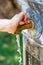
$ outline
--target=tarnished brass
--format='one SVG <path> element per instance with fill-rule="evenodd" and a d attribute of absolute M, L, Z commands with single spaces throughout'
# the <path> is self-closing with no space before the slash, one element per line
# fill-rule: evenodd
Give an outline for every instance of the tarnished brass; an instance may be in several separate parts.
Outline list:
<path fill-rule="evenodd" d="M 34 29 L 34 23 L 31 19 L 30 22 L 31 23 L 23 24 L 18 26 L 16 31 L 15 34 L 19 34 L 22 30 L 28 29 L 32 30 L 30 29 Z"/>

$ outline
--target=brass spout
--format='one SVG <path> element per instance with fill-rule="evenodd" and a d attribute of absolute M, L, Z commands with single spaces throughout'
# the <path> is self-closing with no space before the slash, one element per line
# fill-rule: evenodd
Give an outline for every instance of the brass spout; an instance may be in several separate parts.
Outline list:
<path fill-rule="evenodd" d="M 31 30 L 34 29 L 34 23 L 31 19 L 30 22 L 31 23 L 23 24 L 18 26 L 16 31 L 15 34 L 19 34 L 22 30 L 29 29 Z"/>

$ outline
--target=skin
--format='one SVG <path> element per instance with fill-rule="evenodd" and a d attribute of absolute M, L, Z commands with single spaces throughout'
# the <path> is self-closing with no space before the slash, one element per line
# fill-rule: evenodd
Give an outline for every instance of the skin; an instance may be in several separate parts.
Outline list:
<path fill-rule="evenodd" d="M 7 19 L 0 19 L 0 32 L 6 32 L 14 34 L 16 32 L 18 25 L 22 20 L 25 14 L 24 12 L 20 12 L 22 13 L 17 14 L 13 17 L 11 17 L 13 18 L 9 20 Z"/>

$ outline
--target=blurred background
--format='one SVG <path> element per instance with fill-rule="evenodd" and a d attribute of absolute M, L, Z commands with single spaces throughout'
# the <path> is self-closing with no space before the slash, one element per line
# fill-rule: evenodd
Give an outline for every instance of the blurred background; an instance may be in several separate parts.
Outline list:
<path fill-rule="evenodd" d="M 17 3 L 17 0 L 0 0 L 0 18 L 7 18 L 8 19 L 15 15 L 15 14 L 19 12 L 16 7 Z"/>

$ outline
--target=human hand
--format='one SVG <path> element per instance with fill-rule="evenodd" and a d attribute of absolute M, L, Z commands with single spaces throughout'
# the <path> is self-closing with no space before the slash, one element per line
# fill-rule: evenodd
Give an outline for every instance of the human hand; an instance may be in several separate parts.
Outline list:
<path fill-rule="evenodd" d="M 29 23 L 30 22 L 25 13 L 24 12 L 20 12 L 22 13 L 17 14 L 9 20 L 5 19 L 0 19 L 0 32 L 6 32 L 14 34 L 16 32 L 17 28 L 19 25 L 19 24 L 21 21 L 26 23 L 27 25 L 27 21 Z"/>
<path fill-rule="evenodd" d="M 17 28 L 19 25 L 19 24 L 21 21 L 26 23 L 26 24 L 30 22 L 25 13 L 24 12 L 20 12 L 22 13 L 16 14 L 11 20 L 11 24 L 10 22 L 11 28 L 9 31 L 9 33 L 11 29 L 11 33 L 15 34 L 14 33 L 16 32 Z"/>

